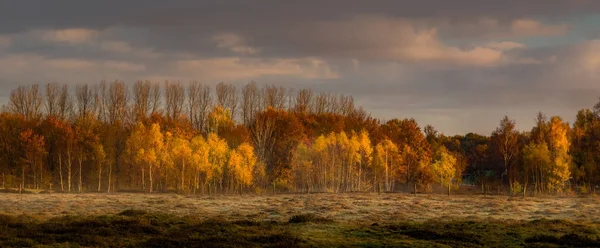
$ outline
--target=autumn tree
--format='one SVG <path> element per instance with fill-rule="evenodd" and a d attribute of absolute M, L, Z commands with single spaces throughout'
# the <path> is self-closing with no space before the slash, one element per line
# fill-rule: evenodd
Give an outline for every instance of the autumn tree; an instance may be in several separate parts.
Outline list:
<path fill-rule="evenodd" d="M 26 179 L 25 175 L 27 170 L 31 171 L 33 180 L 33 188 L 38 189 L 42 188 L 44 180 L 43 159 L 46 153 L 45 148 L 44 137 L 35 133 L 32 129 L 28 129 L 23 132 L 20 135 L 21 142 L 23 142 L 24 154 L 22 158 L 21 173 L 21 183 L 19 189 L 19 193 L 22 193 L 26 186 Z"/>
<path fill-rule="evenodd" d="M 89 170 L 94 167 L 96 167 L 99 175 L 102 175 L 102 165 L 106 156 L 99 134 L 100 123 L 92 115 L 88 115 L 76 119 L 74 123 L 74 148 L 75 158 L 78 164 L 78 192 L 80 193 L 84 191 L 84 169 Z M 101 180 L 101 176 L 99 176 L 99 180 Z"/>
<path fill-rule="evenodd" d="M 209 162 L 211 166 L 210 170 L 212 175 L 213 192 L 217 193 L 217 186 L 222 190 L 223 189 L 224 169 L 228 161 L 228 156 L 229 148 L 225 140 L 221 139 L 216 134 L 212 133 L 207 136 L 207 143 L 209 148 Z"/>
<path fill-rule="evenodd" d="M 210 158 L 210 149 L 209 145 L 205 139 L 201 136 L 196 136 L 192 138 L 190 144 L 191 152 L 191 156 L 190 163 L 195 171 L 194 180 L 193 192 L 196 193 L 200 188 L 204 194 L 204 190 L 207 186 L 207 183 L 212 179 L 213 175 L 213 171 L 211 167 Z"/>
<path fill-rule="evenodd" d="M 398 148 L 390 139 L 385 139 L 379 143 L 375 146 L 375 150 L 374 159 L 372 167 L 373 175 L 373 182 L 376 190 L 379 192 L 382 184 L 383 184 L 385 191 L 392 191 L 393 172 L 395 167 L 397 166 L 398 152 Z M 380 182 L 383 180 L 383 183 Z"/>
<path fill-rule="evenodd" d="M 597 147 L 600 147 L 600 122 L 596 115 L 589 109 L 583 109 L 578 111 L 575 122 L 571 131 L 572 137 L 570 152 L 572 156 L 573 166 L 573 175 L 576 183 L 579 187 L 580 191 L 593 191 L 598 180 L 599 172 L 596 165 L 596 161 L 600 161 L 600 153 L 597 152 Z"/>
<path fill-rule="evenodd" d="M 518 134 L 515 128 L 515 121 L 510 119 L 506 115 L 500 122 L 500 124 L 492 134 L 492 138 L 496 152 L 502 157 L 504 168 L 504 173 L 508 178 L 509 185 L 513 185 L 514 181 L 515 181 L 513 167 L 518 151 Z"/>
<path fill-rule="evenodd" d="M 424 135 L 417 123 L 414 119 L 394 119 L 389 121 L 382 126 L 384 134 L 396 145 L 400 153 L 399 164 L 399 176 L 394 178 L 390 183 L 393 191 L 394 189 L 393 184 L 397 180 L 404 183 L 408 186 L 412 185 L 420 187 L 427 191 L 432 183 L 432 176 L 429 172 L 429 166 L 431 158 L 431 148 Z"/>
<path fill-rule="evenodd" d="M 192 151 L 189 145 L 189 141 L 183 137 L 175 137 L 173 140 L 173 145 L 170 147 L 172 148 L 171 152 L 173 156 L 174 161 L 180 165 L 179 169 L 180 171 L 180 175 L 179 180 L 180 184 L 179 189 L 183 192 L 187 192 L 187 189 L 185 181 L 186 177 L 186 164 L 189 164 L 191 159 Z"/>
<path fill-rule="evenodd" d="M 58 179 L 61 191 L 65 193 L 66 187 L 70 190 L 70 178 L 66 179 L 68 183 L 65 187 L 65 179 L 70 173 L 64 176 L 64 170 L 71 171 L 70 167 L 67 166 L 71 164 L 70 158 L 73 148 L 74 136 L 73 130 L 70 123 L 67 122 L 53 116 L 49 116 L 41 123 L 41 130 L 44 134 L 47 154 L 47 163 L 51 170 L 58 173 Z"/>
<path fill-rule="evenodd" d="M 145 173 L 143 168 L 147 166 L 149 186 L 147 191 L 152 194 L 154 187 L 154 178 L 153 169 L 160 167 L 161 157 L 165 151 L 164 148 L 164 138 L 161 132 L 159 124 L 153 124 L 149 127 L 144 126 L 144 123 L 138 122 L 132 131 L 126 143 L 127 145 L 127 152 L 133 159 L 133 161 L 139 165 L 143 176 Z"/>
<path fill-rule="evenodd" d="M 563 122 L 560 117 L 555 116 L 551 118 L 549 130 L 549 148 L 551 155 L 552 163 L 552 167 L 548 181 L 548 190 L 559 192 L 563 191 L 564 183 L 570 179 L 571 157 L 568 152 L 570 145 L 567 135 L 569 128 L 568 124 Z"/>
<path fill-rule="evenodd" d="M 436 181 L 443 185 L 447 187 L 448 191 L 448 195 L 450 195 L 452 184 L 453 179 L 457 176 L 457 172 L 456 168 L 457 164 L 457 159 L 443 146 L 439 148 L 434 157 L 433 163 L 431 166 L 432 171 L 435 176 Z"/>
<path fill-rule="evenodd" d="M 547 185 L 545 175 L 549 174 L 551 166 L 551 159 L 550 152 L 545 142 L 537 144 L 532 142 L 523 148 L 523 157 L 524 163 L 532 173 L 534 186 L 534 191 L 539 192 L 545 191 L 544 190 L 546 183 Z M 524 182 L 523 189 L 525 194 L 527 187 L 527 181 Z"/>

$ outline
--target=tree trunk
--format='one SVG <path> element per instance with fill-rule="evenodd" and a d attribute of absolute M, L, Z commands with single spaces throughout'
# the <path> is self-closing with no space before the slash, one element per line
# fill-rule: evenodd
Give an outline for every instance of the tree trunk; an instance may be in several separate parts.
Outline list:
<path fill-rule="evenodd" d="M 388 156 L 387 152 L 386 150 L 385 163 L 385 185 L 386 191 L 389 191 L 389 179 Z"/>
<path fill-rule="evenodd" d="M 152 167 L 153 166 L 149 165 L 149 184 L 150 182 L 149 189 L 149 193 L 152 193 L 153 191 L 153 182 Z"/>
<path fill-rule="evenodd" d="M 417 194 L 417 186 L 415 182 L 413 185 L 413 195 L 416 196 Z"/>
<path fill-rule="evenodd" d="M 43 189 L 43 163 L 39 163 L 40 165 L 40 170 L 39 172 L 40 176 L 40 180 L 38 184 L 38 189 Z"/>
<path fill-rule="evenodd" d="M 379 183 L 377 182 L 377 178 L 376 173 L 374 173 L 373 184 L 373 192 L 377 192 L 378 191 Z"/>
<path fill-rule="evenodd" d="M 68 176 L 67 180 L 68 186 L 68 191 L 70 194 L 72 187 L 72 164 L 71 153 L 69 150 L 67 153 L 67 167 L 68 165 L 67 172 Z"/>
<path fill-rule="evenodd" d="M 102 165 L 100 161 L 99 165 L 98 176 L 98 187 L 97 191 L 100 192 L 101 190 L 102 173 Z"/>
<path fill-rule="evenodd" d="M 82 193 L 82 164 L 83 160 L 81 157 L 79 160 L 79 184 L 78 189 L 79 193 Z"/>
<path fill-rule="evenodd" d="M 142 187 L 144 192 L 146 191 L 145 182 L 145 173 L 143 165 L 141 168 L 142 172 Z"/>
<path fill-rule="evenodd" d="M 181 180 L 181 191 L 186 191 L 184 190 L 185 186 L 185 159 L 182 159 L 182 163 Z"/>
<path fill-rule="evenodd" d="M 196 167 L 196 172 L 194 178 L 194 192 L 193 192 L 195 195 L 198 188 L 199 172 L 199 171 Z"/>
<path fill-rule="evenodd" d="M 37 170 L 35 162 L 32 165 L 33 182 L 33 189 L 38 189 L 38 186 L 36 172 Z"/>
<path fill-rule="evenodd" d="M 111 185 L 112 169 L 112 163 L 109 163 L 108 182 L 108 186 L 107 193 L 110 193 L 111 191 Z"/>
<path fill-rule="evenodd" d="M 59 153 L 59 175 L 61 190 L 61 192 L 64 192 L 64 184 L 62 172 L 62 154 Z"/>
<path fill-rule="evenodd" d="M 24 189 L 25 181 L 25 165 L 22 165 L 21 182 L 19 186 L 19 192 L 21 195 Z"/>
<path fill-rule="evenodd" d="M 448 183 L 448 196 L 450 196 L 451 190 L 451 183 Z"/>

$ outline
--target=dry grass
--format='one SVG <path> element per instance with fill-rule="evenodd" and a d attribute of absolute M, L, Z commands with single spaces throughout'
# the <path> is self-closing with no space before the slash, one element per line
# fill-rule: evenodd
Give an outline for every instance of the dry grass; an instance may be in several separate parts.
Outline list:
<path fill-rule="evenodd" d="M 25 195 L 11 194 L 0 194 L 0 214 L 15 215 L 28 215 L 43 219 L 67 215 L 96 215 L 115 214 L 128 209 L 137 209 L 155 213 L 162 213 L 177 216 L 193 216 L 200 219 L 221 218 L 233 221 L 241 220 L 264 221 L 287 221 L 294 215 L 313 214 L 342 223 L 377 223 L 396 222 L 400 220 L 423 221 L 438 219 L 481 219 L 512 220 L 557 219 L 600 223 L 600 198 L 594 197 L 529 197 L 487 196 L 489 197 L 459 195 L 450 197 L 443 195 L 419 195 L 415 197 L 407 194 L 315 194 L 243 195 L 188 196 L 171 194 L 30 194 Z"/>

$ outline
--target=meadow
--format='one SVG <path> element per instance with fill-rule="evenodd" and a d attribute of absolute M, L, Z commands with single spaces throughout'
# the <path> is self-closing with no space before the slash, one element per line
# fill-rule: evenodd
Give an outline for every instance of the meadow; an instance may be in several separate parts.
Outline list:
<path fill-rule="evenodd" d="M 435 247 L 528 246 L 533 247 L 600 246 L 600 197 L 528 197 L 456 195 L 451 196 L 432 194 L 414 196 L 402 193 L 386 194 L 288 194 L 266 195 L 221 195 L 207 196 L 164 194 L 117 193 L 109 194 L 0 194 L 0 247 L 48 246 L 53 247 L 198 247 L 206 246 L 221 247 L 268 247 L 379 246 Z"/>

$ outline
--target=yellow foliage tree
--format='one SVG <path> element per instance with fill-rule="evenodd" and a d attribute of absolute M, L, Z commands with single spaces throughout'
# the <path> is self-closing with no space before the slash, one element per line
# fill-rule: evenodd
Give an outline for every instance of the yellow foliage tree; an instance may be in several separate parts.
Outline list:
<path fill-rule="evenodd" d="M 308 193 L 313 185 L 313 164 L 314 166 L 313 157 L 316 156 L 312 153 L 313 151 L 304 143 L 300 143 L 297 147 L 294 155 L 293 166 L 295 173 L 294 177 L 296 184 L 300 189 L 304 190 Z"/>
<path fill-rule="evenodd" d="M 204 190 L 206 184 L 212 177 L 212 172 L 209 157 L 210 148 L 207 143 L 205 139 L 201 136 L 197 136 L 192 139 L 190 143 L 190 147 L 192 151 L 191 159 L 191 163 L 195 170 L 194 183 L 194 194 L 200 187 L 200 183 L 202 183 L 202 190 Z"/>
<path fill-rule="evenodd" d="M 171 152 L 173 156 L 173 160 L 181 164 L 180 171 L 181 174 L 180 179 L 180 191 L 187 191 L 185 184 L 186 170 L 186 163 L 190 163 L 192 155 L 192 149 L 190 148 L 190 144 L 188 140 L 184 138 L 178 137 L 173 138 L 173 143 Z"/>
<path fill-rule="evenodd" d="M 257 164 L 257 159 L 254 152 L 254 148 L 250 144 L 246 143 L 242 143 L 242 144 L 238 146 L 237 151 L 240 155 L 242 160 L 241 167 L 238 178 L 242 186 L 250 186 L 253 181 L 253 173 Z"/>
<path fill-rule="evenodd" d="M 228 161 L 228 157 L 229 148 L 225 140 L 221 139 L 214 133 L 210 133 L 208 136 L 207 141 L 209 148 L 209 160 L 213 177 L 213 185 L 216 193 L 217 183 L 218 182 L 221 189 L 223 189 L 223 176 L 224 169 Z"/>
<path fill-rule="evenodd" d="M 560 117 L 554 116 L 550 122 L 550 128 L 549 139 L 552 162 L 552 166 L 548 180 L 548 189 L 554 191 L 559 192 L 563 190 L 564 184 L 570 177 L 571 157 L 568 152 L 570 145 L 567 135 L 569 128 L 568 124 L 563 122 Z"/>
<path fill-rule="evenodd" d="M 534 186 L 535 190 L 542 191 L 542 187 L 546 185 L 544 175 L 550 174 L 550 169 L 552 166 L 552 162 L 549 149 L 545 142 L 538 144 L 532 142 L 523 148 L 523 160 L 525 165 L 529 170 L 533 172 Z M 524 192 L 527 187 L 526 183 L 522 186 L 524 186 Z"/>
<path fill-rule="evenodd" d="M 380 178 L 384 179 L 384 184 L 386 192 L 392 190 L 392 183 L 393 177 L 391 176 L 395 163 L 397 159 L 398 152 L 398 148 L 391 140 L 387 139 L 387 138 L 375 146 L 375 154 L 373 164 L 374 177 L 374 181 L 377 185 L 377 189 L 379 189 L 380 181 L 379 183 Z"/>
<path fill-rule="evenodd" d="M 360 160 L 358 178 L 358 190 L 368 189 L 366 185 L 362 182 L 367 182 L 366 177 L 366 169 L 368 165 L 372 162 L 373 147 L 368 133 L 366 130 L 362 130 L 358 138 L 359 146 Z"/>
<path fill-rule="evenodd" d="M 142 184 L 145 185 L 145 175 L 144 164 L 148 169 L 149 186 L 148 190 L 151 194 L 153 190 L 153 168 L 160 166 L 160 160 L 164 152 L 164 137 L 160 130 L 160 125 L 156 123 L 148 128 L 142 123 L 140 122 L 136 124 L 126 142 L 126 152 L 133 158 L 133 162 L 142 168 Z"/>
<path fill-rule="evenodd" d="M 451 188 L 452 184 L 452 180 L 456 177 L 456 165 L 457 159 L 442 145 L 436 154 L 434 162 L 431 166 L 431 170 L 437 181 L 448 188 L 448 195 L 450 195 Z"/>

